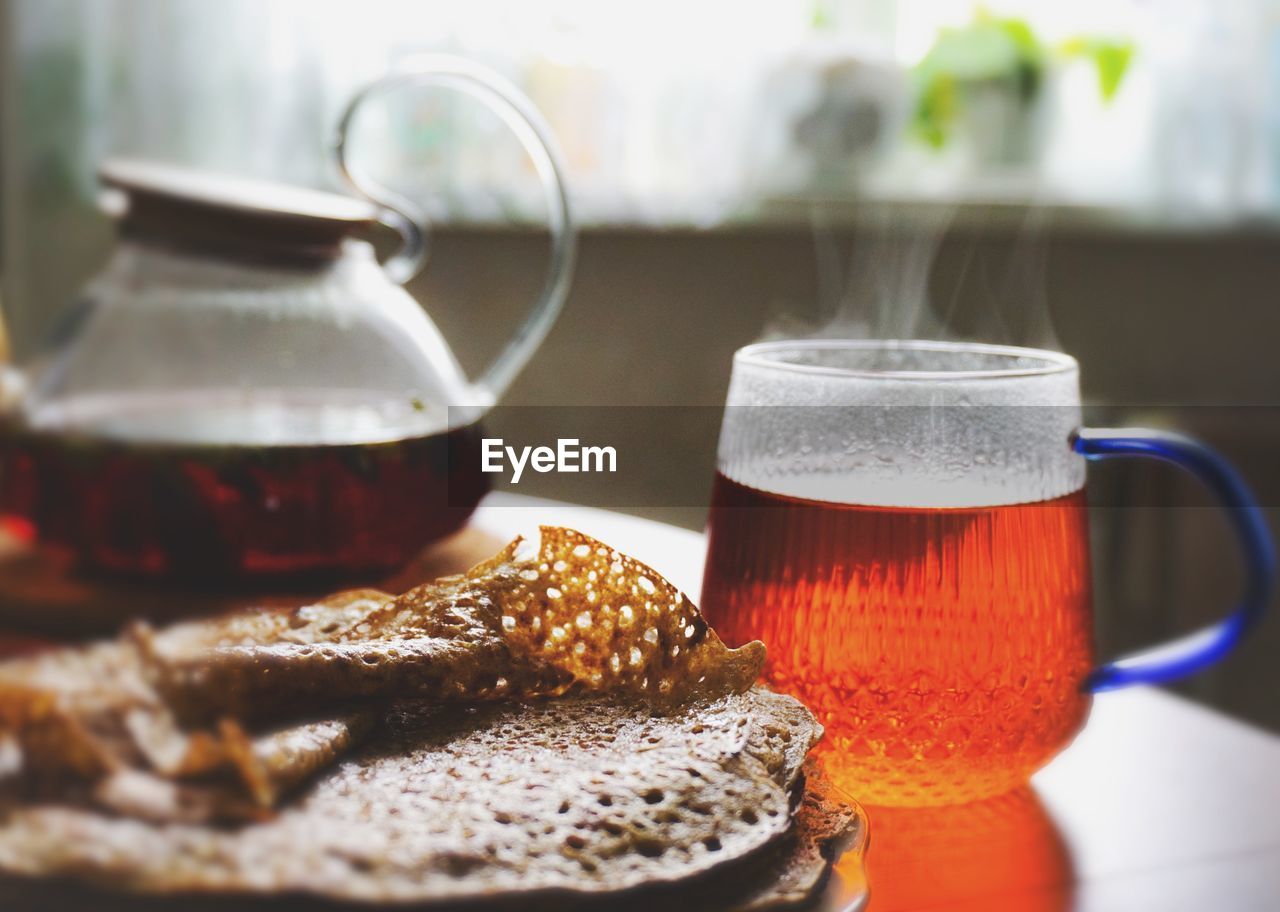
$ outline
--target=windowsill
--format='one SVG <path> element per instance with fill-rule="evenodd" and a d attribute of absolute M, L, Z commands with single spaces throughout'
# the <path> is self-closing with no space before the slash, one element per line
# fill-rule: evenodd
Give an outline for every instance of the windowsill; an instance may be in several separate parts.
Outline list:
<path fill-rule="evenodd" d="M 1261 206 L 1207 206 L 1127 200 L 1109 203 L 1098 189 L 1093 199 L 1047 188 L 1043 180 L 1024 172 L 942 181 L 937 173 L 925 170 L 866 180 L 862 191 L 850 191 L 834 181 L 831 189 L 734 200 L 705 200 L 699 213 L 691 213 L 688 199 L 654 200 L 644 208 L 622 199 L 600 199 L 580 190 L 577 198 L 583 232 L 702 233 L 784 230 L 844 230 L 861 228 L 1016 232 L 1043 230 L 1101 236 L 1166 236 L 1195 238 L 1280 236 L 1280 211 L 1272 212 Z M 438 224 L 459 229 L 528 231 L 541 229 L 540 219 L 525 215 L 531 210 L 519 205 L 514 212 L 444 218 Z"/>
<path fill-rule="evenodd" d="M 595 218 L 580 223 L 580 231 L 589 234 L 731 233 L 806 230 L 855 230 L 859 228 L 988 231 L 1000 233 L 1049 230 L 1080 235 L 1191 238 L 1280 238 L 1280 215 L 1253 213 L 1207 216 L 1155 208 L 1118 208 L 1074 202 L 1031 202 L 972 197 L 957 201 L 902 196 L 843 200 L 793 197 L 763 200 L 734 214 L 707 221 L 618 218 Z M 545 227 L 534 220 L 462 218 L 434 222 L 434 230 L 520 233 L 543 232 Z"/>

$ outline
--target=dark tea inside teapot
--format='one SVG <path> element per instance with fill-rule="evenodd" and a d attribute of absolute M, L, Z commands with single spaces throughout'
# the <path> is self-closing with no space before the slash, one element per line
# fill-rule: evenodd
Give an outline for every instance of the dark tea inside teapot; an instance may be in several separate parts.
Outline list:
<path fill-rule="evenodd" d="M 416 219 L 379 202 L 379 191 L 351 178 L 367 200 L 141 162 L 108 162 L 99 176 L 118 201 L 119 243 L 46 351 L 28 369 L 26 386 L 10 424 L 0 469 L 0 509 L 45 545 L 68 552 L 89 568 L 136 575 L 192 578 L 224 582 L 275 576 L 377 574 L 403 565 L 426 544 L 462 526 L 487 488 L 480 470 L 478 421 L 541 340 L 563 301 L 574 244 L 567 203 L 545 129 L 523 101 L 462 61 L 448 63 L 373 87 L 413 80 L 467 84 L 526 127 L 521 133 L 543 176 L 552 208 L 553 266 L 542 297 L 507 348 L 476 383 L 469 382 L 432 320 L 387 272 L 404 281 L 417 271 L 424 250 Z M 405 248 L 385 265 L 358 235 L 380 221 L 400 229 Z"/>
<path fill-rule="evenodd" d="M 486 489 L 476 453 L 478 438 L 475 424 L 433 431 L 401 429 L 412 436 L 344 443 L 303 432 L 316 427 L 302 398 L 257 405 L 252 412 L 227 409 L 226 440 L 183 416 L 226 407 L 195 396 L 109 397 L 72 404 L 86 424 L 24 424 L 8 440 L 0 489 L 4 510 L 28 521 L 42 543 L 67 550 L 89 567 L 134 575 L 160 575 L 226 582 L 247 577 L 313 575 L 363 576 L 403 565 L 425 544 L 461 527 Z M 333 422 L 358 424 L 367 413 L 364 405 L 335 406 L 333 396 L 324 411 Z M 276 423 L 283 432 L 272 442 L 229 438 L 256 424 Z M 167 427 L 166 438 L 148 441 L 131 433 Z M 106 420 L 91 424 L 95 408 Z M 397 432 L 388 424 L 382 434 Z"/>

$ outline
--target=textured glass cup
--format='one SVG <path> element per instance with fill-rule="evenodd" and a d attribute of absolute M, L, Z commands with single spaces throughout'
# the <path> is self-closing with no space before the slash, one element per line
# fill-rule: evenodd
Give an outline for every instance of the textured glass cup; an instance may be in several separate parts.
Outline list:
<path fill-rule="evenodd" d="M 769 648 L 768 681 L 804 700 L 828 726 L 822 749 L 837 781 L 868 803 L 910 805 L 958 803 L 998 794 L 1018 786 L 1070 741 L 1087 717 L 1091 693 L 1125 684 L 1169 680 L 1210 664 L 1225 654 L 1263 610 L 1274 579 L 1274 553 L 1264 521 L 1240 479 L 1219 457 L 1187 438 L 1148 431 L 1089 431 L 1080 429 L 1078 366 L 1069 355 L 1012 347 L 911 341 L 812 340 L 759 344 L 736 353 L 720 443 L 702 605 L 711 623 L 731 643 L 761 638 Z M 1093 669 L 1091 588 L 1084 484 L 1086 458 L 1142 454 L 1178 463 L 1198 475 L 1223 500 L 1244 547 L 1248 571 L 1245 595 L 1235 612 L 1220 624 L 1157 650 Z"/>

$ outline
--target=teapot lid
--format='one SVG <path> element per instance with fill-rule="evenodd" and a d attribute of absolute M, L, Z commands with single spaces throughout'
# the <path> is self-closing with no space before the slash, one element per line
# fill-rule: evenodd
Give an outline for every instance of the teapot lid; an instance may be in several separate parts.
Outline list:
<path fill-rule="evenodd" d="M 103 186 L 118 192 L 104 197 L 104 208 L 119 220 L 122 235 L 207 254 L 266 261 L 273 264 L 312 263 L 332 260 L 339 254 L 342 241 L 354 231 L 377 224 L 377 210 L 371 203 L 351 197 L 269 181 L 257 180 L 154 161 L 117 159 L 104 162 L 97 173 Z"/>

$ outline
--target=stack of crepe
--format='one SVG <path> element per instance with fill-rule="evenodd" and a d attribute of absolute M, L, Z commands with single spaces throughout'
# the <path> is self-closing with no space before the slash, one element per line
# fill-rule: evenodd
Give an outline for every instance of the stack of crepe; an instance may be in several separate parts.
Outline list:
<path fill-rule="evenodd" d="M 538 544 L 519 539 L 473 570 L 393 596 L 373 589 L 350 592 L 292 611 L 255 611 L 156 631 L 141 625 L 112 641 L 0 664 L 0 752 L 5 790 L 0 812 L 0 894 L 12 909 L 89 896 L 95 908 L 135 908 L 144 897 L 164 908 L 243 908 L 247 902 L 447 904 L 611 908 L 654 901 L 691 908 L 773 908 L 805 903 L 818 892 L 839 852 L 861 835 L 857 810 L 838 797 L 807 758 L 822 729 L 800 702 L 754 685 L 765 655 L 761 643 L 728 650 L 685 597 L 649 568 L 578 532 L 544 526 Z"/>

